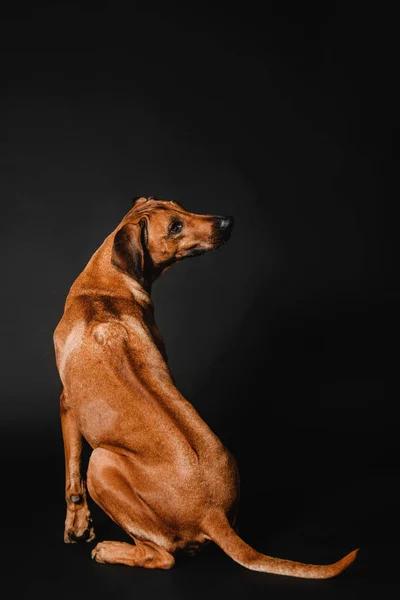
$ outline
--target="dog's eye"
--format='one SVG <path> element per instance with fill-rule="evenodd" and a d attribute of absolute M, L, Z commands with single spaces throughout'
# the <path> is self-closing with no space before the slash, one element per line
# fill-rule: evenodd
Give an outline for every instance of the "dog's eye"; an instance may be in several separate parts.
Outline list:
<path fill-rule="evenodd" d="M 175 235 L 181 232 L 183 225 L 183 223 L 179 221 L 173 221 L 170 226 L 169 229 L 169 234 Z"/>

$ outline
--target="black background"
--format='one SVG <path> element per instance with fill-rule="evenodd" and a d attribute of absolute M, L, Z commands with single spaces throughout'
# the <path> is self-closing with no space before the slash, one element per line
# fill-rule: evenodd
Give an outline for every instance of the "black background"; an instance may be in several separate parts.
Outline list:
<path fill-rule="evenodd" d="M 77 3 L 55 3 L 3 9 L 1 25 L 2 70 L 1 109 L 2 374 L 1 378 L 2 544 L 15 597 L 104 598 L 124 597 L 165 598 L 364 597 L 368 590 L 390 599 L 398 589 L 398 426 L 392 398 L 384 398 L 385 329 L 390 307 L 384 307 L 384 266 L 383 201 L 391 195 L 390 173 L 396 153 L 396 99 L 392 82 L 397 78 L 397 49 L 391 13 L 369 11 L 359 3 L 244 3 L 238 7 L 199 3 L 173 4 L 98 2 L 96 8 Z M 142 194 L 177 200 L 190 211 L 234 215 L 236 229 L 225 248 L 172 268 L 153 287 L 156 318 L 168 350 L 171 369 L 180 389 L 238 459 L 242 483 L 240 533 L 246 541 L 267 554 L 315 563 L 332 562 L 357 546 L 361 549 L 356 563 L 339 578 L 319 583 L 248 572 L 212 546 L 168 572 L 99 565 L 89 559 L 92 545 L 63 545 L 63 453 L 58 410 L 60 387 L 51 340 L 70 286 L 94 251 L 130 207 L 131 198 Z M 98 539 L 125 539 L 123 533 L 92 504 Z"/>

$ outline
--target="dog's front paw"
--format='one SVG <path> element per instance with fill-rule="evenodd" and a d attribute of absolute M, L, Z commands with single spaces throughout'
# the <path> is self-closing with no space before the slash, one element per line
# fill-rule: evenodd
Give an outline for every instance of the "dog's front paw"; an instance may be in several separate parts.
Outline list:
<path fill-rule="evenodd" d="M 95 537 L 93 526 L 85 529 L 82 533 L 76 532 L 72 529 L 66 530 L 64 533 L 64 542 L 67 543 L 88 542 L 92 541 Z"/>
<path fill-rule="evenodd" d="M 73 510 L 67 509 L 67 514 L 64 532 L 64 543 L 90 542 L 95 538 L 95 534 L 91 516 L 87 507 L 83 506 L 73 508 Z"/>

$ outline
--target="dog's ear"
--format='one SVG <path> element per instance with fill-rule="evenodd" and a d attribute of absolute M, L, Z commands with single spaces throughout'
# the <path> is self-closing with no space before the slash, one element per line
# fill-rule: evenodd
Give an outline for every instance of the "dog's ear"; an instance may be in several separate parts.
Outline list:
<path fill-rule="evenodd" d="M 146 266 L 147 250 L 147 222 L 144 217 L 137 223 L 128 223 L 121 227 L 115 235 L 112 250 L 111 261 L 113 265 L 123 272 L 138 280 L 140 283 L 144 283 Z"/>
<path fill-rule="evenodd" d="M 141 196 L 137 197 L 134 197 L 132 200 L 132 207 L 130 208 L 133 208 L 142 203 L 144 203 L 148 201 L 148 198 Z"/>

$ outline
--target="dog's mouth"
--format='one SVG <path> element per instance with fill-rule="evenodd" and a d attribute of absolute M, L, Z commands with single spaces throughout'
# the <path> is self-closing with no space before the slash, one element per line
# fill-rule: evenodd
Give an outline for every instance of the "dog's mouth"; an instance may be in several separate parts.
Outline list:
<path fill-rule="evenodd" d="M 200 247 L 196 247 L 192 249 L 184 256 L 187 257 L 196 257 L 201 255 L 208 251 L 205 249 Z"/>
<path fill-rule="evenodd" d="M 212 245 L 210 249 L 215 250 L 221 247 L 226 244 L 229 240 L 231 236 L 231 230 L 224 232 L 223 235 L 213 236 L 211 239 L 211 243 Z"/>
<path fill-rule="evenodd" d="M 230 234 L 231 233 L 217 236 L 212 236 L 206 246 L 195 246 L 186 252 L 183 258 L 196 257 L 201 255 L 207 252 L 215 250 L 221 247 L 226 244 L 230 237 Z"/>

